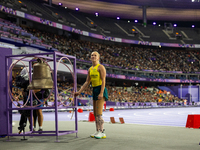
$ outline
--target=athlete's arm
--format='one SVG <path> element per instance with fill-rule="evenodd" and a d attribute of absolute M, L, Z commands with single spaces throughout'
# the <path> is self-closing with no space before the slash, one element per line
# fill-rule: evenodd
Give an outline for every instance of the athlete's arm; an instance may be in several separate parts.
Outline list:
<path fill-rule="evenodd" d="M 83 91 L 87 88 L 90 83 L 91 79 L 90 78 L 90 69 L 88 70 L 88 74 L 86 80 L 86 81 L 78 92 L 75 92 L 74 96 L 76 97 L 77 96 L 81 94 L 82 92 Z"/>

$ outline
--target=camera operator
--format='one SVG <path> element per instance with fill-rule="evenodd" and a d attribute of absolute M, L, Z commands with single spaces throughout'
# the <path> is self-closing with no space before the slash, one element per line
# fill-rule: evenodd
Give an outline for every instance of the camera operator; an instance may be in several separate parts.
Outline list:
<path fill-rule="evenodd" d="M 28 69 L 24 68 L 23 69 L 20 73 L 20 75 L 16 77 L 15 82 L 17 87 L 19 87 L 23 89 L 22 96 L 23 94 L 23 103 L 26 103 L 28 96 L 29 90 L 27 88 L 29 84 L 29 76 L 27 70 L 29 70 L 29 67 L 26 68 Z M 29 118 L 29 123 L 30 121 L 30 110 L 22 110 L 24 111 L 19 111 L 21 115 L 21 116 L 18 129 L 20 130 L 19 133 L 21 133 L 22 129 L 23 131 L 25 126 L 26 128 L 27 118 Z M 34 117 L 33 125 L 34 123 L 33 129 L 35 129 L 36 125 L 36 121 L 37 117 L 36 110 L 33 110 L 33 119 Z M 30 105 L 30 101 L 28 101 L 27 105 Z"/>

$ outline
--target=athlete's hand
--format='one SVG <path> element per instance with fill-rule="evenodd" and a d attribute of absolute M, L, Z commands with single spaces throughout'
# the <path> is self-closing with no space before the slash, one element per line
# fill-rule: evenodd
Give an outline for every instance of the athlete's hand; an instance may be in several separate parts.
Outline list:
<path fill-rule="evenodd" d="M 104 99 L 103 98 L 103 94 L 100 93 L 98 96 L 98 100 Z"/>
<path fill-rule="evenodd" d="M 74 97 L 76 97 L 81 94 L 79 92 L 75 92 L 74 95 Z"/>

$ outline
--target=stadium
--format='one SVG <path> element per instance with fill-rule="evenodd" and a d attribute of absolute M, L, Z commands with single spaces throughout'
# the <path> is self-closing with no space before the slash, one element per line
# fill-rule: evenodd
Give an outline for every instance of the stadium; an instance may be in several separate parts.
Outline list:
<path fill-rule="evenodd" d="M 171 149 L 177 150 L 192 149 L 198 149 L 199 145 L 200 111 L 200 54 L 199 50 L 200 46 L 200 4 L 199 0 L 125 0 L 121 1 L 117 0 L 33 0 L 0 0 L 0 58 L 1 70 L 0 129 L 0 140 L 2 149 L 67 149 L 136 149 L 140 150 Z M 102 95 L 103 103 L 99 107 L 100 99 L 95 99 L 94 84 L 97 80 L 93 81 L 92 72 L 95 67 L 95 63 L 99 64 L 98 73 L 100 92 L 104 94 L 104 82 L 108 96 Z M 95 127 L 100 129 L 93 136 L 89 135 L 95 131 Z M 100 107 L 102 115 L 96 115 Z M 98 137 L 100 133 L 105 136 Z"/>

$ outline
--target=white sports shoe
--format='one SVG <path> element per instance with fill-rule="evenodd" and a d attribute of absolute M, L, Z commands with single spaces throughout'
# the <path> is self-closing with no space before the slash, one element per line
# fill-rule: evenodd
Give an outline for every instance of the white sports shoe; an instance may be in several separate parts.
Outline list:
<path fill-rule="evenodd" d="M 96 132 L 90 135 L 90 137 L 94 138 L 96 134 L 97 136 L 98 132 L 97 130 Z"/>
<path fill-rule="evenodd" d="M 100 132 L 99 130 L 98 135 L 97 133 L 94 137 L 98 139 L 106 138 L 106 134 L 104 132 Z"/>

